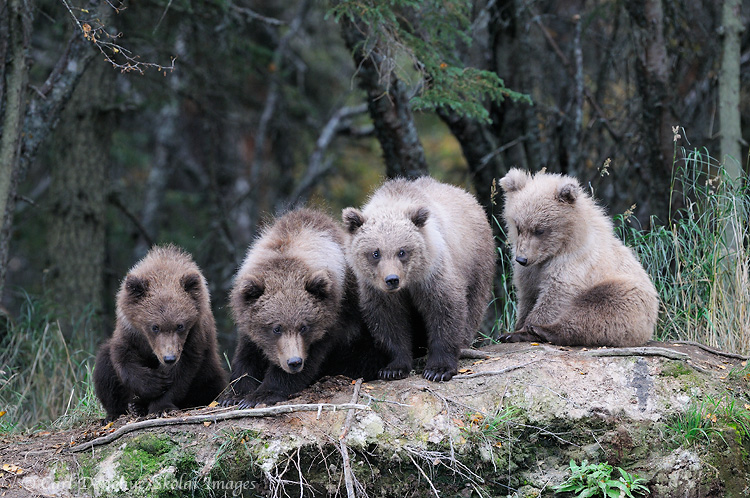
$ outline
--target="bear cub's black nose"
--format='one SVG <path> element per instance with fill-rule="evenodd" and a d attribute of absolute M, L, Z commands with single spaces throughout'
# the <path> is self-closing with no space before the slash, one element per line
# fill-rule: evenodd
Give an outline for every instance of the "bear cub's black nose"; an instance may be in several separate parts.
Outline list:
<path fill-rule="evenodd" d="M 400 281 L 399 277 L 394 274 L 392 274 L 385 277 L 385 281 L 386 285 L 389 289 L 394 289 L 398 288 Z"/>
<path fill-rule="evenodd" d="M 297 371 L 301 369 L 303 364 L 303 362 L 302 358 L 298 357 L 292 357 L 287 360 L 287 363 L 289 367 L 292 371 Z"/>
<path fill-rule="evenodd" d="M 176 357 L 175 355 L 165 355 L 163 358 L 165 364 L 171 365 L 171 364 L 175 363 L 177 358 Z"/>
<path fill-rule="evenodd" d="M 517 256 L 516 259 L 517 262 L 523 266 L 526 266 L 528 262 L 527 258 L 521 256 Z"/>

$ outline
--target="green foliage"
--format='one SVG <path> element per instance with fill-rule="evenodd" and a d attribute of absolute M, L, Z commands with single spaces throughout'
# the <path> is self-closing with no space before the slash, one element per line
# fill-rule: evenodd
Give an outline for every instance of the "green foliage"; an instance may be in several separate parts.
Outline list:
<path fill-rule="evenodd" d="M 516 300 L 515 289 L 512 282 L 513 266 L 513 261 L 511 249 L 508 243 L 502 223 L 493 213 L 492 218 L 493 222 L 498 228 L 501 235 L 495 238 L 498 246 L 497 270 L 496 274 L 499 278 L 499 282 L 496 281 L 496 288 L 498 284 L 503 290 L 501 299 L 494 295 L 489 307 L 494 313 L 495 320 L 493 328 L 488 338 L 495 339 L 501 334 L 507 331 L 513 331 L 515 322 L 516 312 Z"/>
<path fill-rule="evenodd" d="M 554 487 L 554 491 L 558 493 L 568 492 L 573 493 L 578 497 L 593 497 L 597 496 L 610 497 L 632 497 L 649 493 L 648 489 L 645 485 L 646 480 L 634 474 L 630 474 L 619 467 L 615 467 L 621 475 L 616 480 L 612 475 L 614 468 L 607 463 L 589 464 L 587 460 L 583 460 L 579 466 L 571 459 L 570 464 L 571 476 L 563 483 Z"/>
<path fill-rule="evenodd" d="M 515 426 L 519 424 L 523 416 L 521 409 L 513 406 L 499 408 L 494 414 L 487 416 L 477 413 L 468 415 L 468 423 L 463 427 L 463 431 L 466 438 L 470 440 L 475 440 L 484 441 L 500 448 L 503 443 L 508 443 L 512 441 L 512 431 Z"/>
<path fill-rule="evenodd" d="M 618 216 L 615 220 L 618 232 L 628 245 L 633 247 L 653 281 L 662 301 L 660 319 L 657 335 L 660 340 L 679 339 L 692 340 L 731 351 L 746 352 L 750 350 L 750 226 L 747 221 L 750 210 L 750 190 L 747 177 L 732 180 L 721 166 L 705 151 L 694 150 L 683 152 L 684 159 L 676 163 L 673 186 L 669 197 L 680 199 L 683 207 L 673 214 L 667 224 L 660 224 L 658 220 L 652 218 L 652 229 L 646 232 L 626 224 L 628 216 Z"/>
<path fill-rule="evenodd" d="M 442 0 L 393 0 L 389 2 L 374 0 L 339 1 L 329 12 L 338 21 L 345 17 L 354 22 L 360 22 L 369 28 L 368 37 L 362 49 L 365 53 L 376 54 L 386 61 L 382 68 L 383 72 L 395 71 L 399 78 L 406 81 L 413 79 L 411 69 L 416 68 L 421 89 L 412 99 L 412 107 L 419 110 L 449 109 L 459 115 L 476 119 L 483 122 L 491 121 L 485 105 L 486 101 L 500 102 L 507 98 L 531 103 L 530 97 L 506 88 L 502 79 L 493 72 L 465 66 L 457 55 L 461 45 L 471 45 L 471 2 Z M 410 64 L 398 64 L 399 59 L 406 59 Z"/>
<path fill-rule="evenodd" d="M 21 430 L 60 418 L 57 426 L 64 427 L 88 418 L 98 418 L 104 416 L 94 395 L 91 377 L 95 334 L 91 330 L 88 317 L 83 317 L 76 323 L 69 340 L 64 336 L 58 323 L 52 319 L 47 306 L 27 295 L 21 314 L 15 323 L 9 323 L 0 333 L 0 411 L 8 412 L 0 419 L 0 431 Z"/>
<path fill-rule="evenodd" d="M 732 395 L 716 399 L 707 395 L 704 400 L 694 400 L 685 411 L 677 415 L 673 420 L 666 424 L 667 429 L 670 439 L 679 441 L 681 446 L 689 446 L 704 440 L 706 444 L 711 442 L 712 436 L 717 436 L 725 442 L 723 434 L 728 428 L 733 429 L 740 443 L 750 437 L 750 405 L 739 403 Z"/>

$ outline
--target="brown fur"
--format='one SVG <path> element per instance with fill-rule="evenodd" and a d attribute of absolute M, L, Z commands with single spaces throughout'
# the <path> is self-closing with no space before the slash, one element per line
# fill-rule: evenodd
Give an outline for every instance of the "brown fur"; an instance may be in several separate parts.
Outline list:
<path fill-rule="evenodd" d="M 265 230 L 251 247 L 236 277 L 231 294 L 231 307 L 238 330 L 238 344 L 232 364 L 233 394 L 224 399 L 224 404 L 239 403 L 241 407 L 276 403 L 303 389 L 323 375 L 342 374 L 371 378 L 375 376 L 376 367 L 366 367 L 378 356 L 359 316 L 354 279 L 346 265 L 343 246 L 345 234 L 340 225 L 323 213 L 308 209 L 298 209 L 283 216 Z"/>
<path fill-rule="evenodd" d="M 341 213 L 351 235 L 346 257 L 357 275 L 363 316 L 377 341 L 390 353 L 391 361 L 380 370 L 379 376 L 386 380 L 407 377 L 412 367 L 414 351 L 425 333 L 428 355 L 424 377 L 431 380 L 448 380 L 456 374 L 459 351 L 472 343 L 489 301 L 496 251 L 490 227 L 483 209 L 471 195 L 462 189 L 425 177 L 414 180 L 398 179 L 388 181 L 376 191 L 361 211 L 349 207 Z"/>
<path fill-rule="evenodd" d="M 99 348 L 94 375 L 96 392 L 107 412 L 107 419 L 112 420 L 126 412 L 129 404 L 133 404 L 137 412 L 159 413 L 179 408 L 185 408 L 207 404 L 219 394 L 226 384 L 226 375 L 221 367 L 217 349 L 216 328 L 211 310 L 208 287 L 199 269 L 188 254 L 174 246 L 154 247 L 138 264 L 133 267 L 123 281 L 117 296 L 117 319 L 113 336 Z"/>
<path fill-rule="evenodd" d="M 650 279 L 630 249 L 615 237 L 611 221 L 574 178 L 555 174 L 537 173 L 533 176 L 518 169 L 513 169 L 499 182 L 505 193 L 504 217 L 515 261 L 513 279 L 517 294 L 517 319 L 514 333 L 500 338 L 508 342 L 540 340 L 562 345 L 603 346 L 641 346 L 650 339 L 656 326 L 659 305 L 658 296 Z"/>

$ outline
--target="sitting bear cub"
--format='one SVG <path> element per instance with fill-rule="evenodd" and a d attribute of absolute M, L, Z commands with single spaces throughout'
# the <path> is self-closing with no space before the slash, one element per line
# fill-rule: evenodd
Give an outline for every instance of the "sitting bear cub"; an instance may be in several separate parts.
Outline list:
<path fill-rule="evenodd" d="M 651 338 L 657 322 L 659 303 L 658 295 L 649 277 L 631 250 L 615 237 L 611 221 L 573 177 L 538 172 L 533 176 L 518 169 L 513 169 L 499 182 L 505 193 L 504 217 L 514 258 L 513 282 L 517 293 L 517 318 L 514 332 L 500 338 L 506 342 L 539 340 L 561 345 L 596 346 L 636 346 L 644 344 Z"/>
<path fill-rule="evenodd" d="M 176 247 L 169 245 L 154 248 L 130 270 L 123 282 L 117 296 L 115 332 L 112 337 L 99 348 L 94 371 L 95 390 L 107 413 L 107 421 L 113 420 L 127 411 L 130 405 L 138 414 L 157 414 L 171 410 L 206 405 L 219 395 L 226 384 L 226 375 L 220 364 L 214 318 L 210 308 L 209 293 L 204 277 L 189 255 Z"/>

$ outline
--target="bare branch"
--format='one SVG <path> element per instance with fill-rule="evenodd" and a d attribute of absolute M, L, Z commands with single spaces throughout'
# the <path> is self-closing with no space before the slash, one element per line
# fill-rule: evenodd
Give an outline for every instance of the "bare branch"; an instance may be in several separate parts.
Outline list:
<path fill-rule="evenodd" d="M 265 16 L 262 15 L 248 8 L 238 6 L 233 4 L 228 7 L 232 10 L 238 13 L 243 15 L 252 20 L 257 20 L 270 25 L 275 26 L 281 26 L 286 24 L 285 21 Z"/>
<path fill-rule="evenodd" d="M 67 451 L 76 452 L 81 452 L 93 447 L 109 443 L 128 433 L 148 428 L 177 425 L 200 424 L 207 422 L 217 422 L 225 420 L 242 418 L 265 417 L 295 412 L 322 411 L 371 410 L 368 406 L 354 403 L 342 404 L 318 403 L 320 404 L 298 404 L 280 405 L 262 408 L 243 409 L 224 412 L 180 417 L 169 417 L 145 420 L 128 424 L 105 436 L 72 447 Z"/>
<path fill-rule="evenodd" d="M 342 107 L 336 111 L 326 124 L 321 132 L 314 149 L 310 156 L 307 168 L 303 177 L 298 183 L 290 198 L 290 205 L 294 205 L 301 201 L 306 200 L 309 196 L 309 192 L 319 180 L 323 176 L 328 172 L 331 166 L 323 161 L 326 151 L 337 134 L 344 126 L 347 119 L 355 115 L 366 113 L 368 109 L 367 104 L 359 104 L 361 105 Z"/>
<path fill-rule="evenodd" d="M 686 360 L 690 359 L 688 354 L 670 350 L 670 349 L 658 347 L 631 347 L 629 348 L 613 348 L 599 349 L 587 351 L 581 351 L 581 353 L 588 356 L 601 357 L 636 356 L 659 356 L 676 360 Z"/>
<path fill-rule="evenodd" d="M 83 38 L 93 43 L 111 65 L 123 72 L 135 71 L 144 74 L 144 69 L 151 68 L 156 69 L 161 72 L 173 71 L 176 58 L 173 56 L 169 64 L 162 64 L 140 61 L 139 56 L 135 55 L 128 49 L 115 42 L 121 36 L 121 32 L 113 35 L 106 30 L 106 21 L 95 15 L 90 19 L 82 19 L 77 16 L 68 0 L 60 0 L 67 9 Z M 125 8 L 121 1 L 117 6 L 110 2 L 107 2 L 111 9 L 118 13 Z M 85 14 L 90 14 L 90 9 L 76 9 Z M 121 58 L 123 62 L 116 60 Z M 161 18 L 157 26 L 161 23 Z"/>

